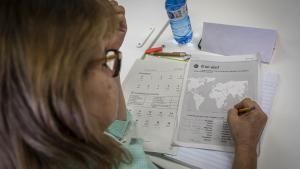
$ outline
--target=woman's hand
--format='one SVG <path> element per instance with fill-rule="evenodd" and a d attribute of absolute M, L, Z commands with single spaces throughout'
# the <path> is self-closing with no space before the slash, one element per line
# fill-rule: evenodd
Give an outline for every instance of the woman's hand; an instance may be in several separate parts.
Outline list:
<path fill-rule="evenodd" d="M 127 27 L 125 15 L 125 10 L 123 6 L 118 5 L 118 2 L 114 0 L 111 0 L 110 2 L 114 9 L 117 15 L 117 17 L 119 21 L 119 28 L 111 40 L 109 41 L 107 46 L 105 47 L 108 49 L 119 49 L 121 46 L 123 42 L 127 31 Z"/>
<path fill-rule="evenodd" d="M 228 117 L 228 121 L 232 135 L 236 148 L 243 147 L 250 147 L 256 149 L 256 147 L 267 120 L 267 116 L 266 115 L 261 109 L 259 105 L 254 101 L 248 98 L 246 98 L 238 104 L 233 108 L 229 110 Z M 241 115 L 238 114 L 238 110 L 245 108 L 253 108 L 252 110 L 248 112 Z"/>

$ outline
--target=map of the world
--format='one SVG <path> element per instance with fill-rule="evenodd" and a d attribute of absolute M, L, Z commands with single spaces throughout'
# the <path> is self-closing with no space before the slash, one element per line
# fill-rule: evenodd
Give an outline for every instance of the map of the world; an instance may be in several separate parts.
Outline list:
<path fill-rule="evenodd" d="M 188 79 L 187 86 L 187 91 L 190 95 L 191 96 L 195 106 L 194 108 L 198 111 L 201 109 L 202 105 L 205 101 L 210 102 L 214 101 L 214 104 L 210 104 L 210 105 L 214 105 L 216 109 L 228 109 L 228 107 L 233 105 L 229 105 L 232 101 L 233 100 L 238 100 L 244 98 L 246 94 L 246 92 L 248 88 L 248 81 L 226 81 L 224 82 L 216 81 L 216 78 L 212 77 L 204 77 L 202 78 L 192 78 Z M 187 99 L 190 100 L 192 99 Z"/>

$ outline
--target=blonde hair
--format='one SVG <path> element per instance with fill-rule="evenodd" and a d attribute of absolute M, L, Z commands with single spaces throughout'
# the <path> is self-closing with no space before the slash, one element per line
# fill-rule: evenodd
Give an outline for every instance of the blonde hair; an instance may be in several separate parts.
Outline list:
<path fill-rule="evenodd" d="M 0 168 L 7 169 L 47 169 L 88 168 L 92 167 L 108 169 L 115 168 L 122 162 L 130 163 L 130 155 L 117 143 L 100 131 L 99 120 L 86 112 L 83 104 L 82 83 L 85 79 L 87 65 L 94 57 L 102 53 L 103 40 L 111 37 L 118 27 L 117 19 L 110 3 L 106 0 L 2 0 L 0 4 Z"/>

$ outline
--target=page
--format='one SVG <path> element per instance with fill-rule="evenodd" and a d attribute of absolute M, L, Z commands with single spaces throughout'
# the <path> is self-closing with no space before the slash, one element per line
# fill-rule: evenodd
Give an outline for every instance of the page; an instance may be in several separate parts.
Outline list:
<path fill-rule="evenodd" d="M 176 128 L 176 133 L 174 139 L 174 144 L 181 146 L 217 150 L 231 152 L 233 151 L 233 143 L 227 121 L 227 111 L 237 103 L 241 101 L 243 98 L 248 97 L 257 100 L 258 96 L 259 76 L 259 65 L 260 61 L 258 56 L 253 55 L 231 56 L 226 57 L 220 56 L 194 55 L 188 64 L 185 73 L 184 83 L 180 100 L 178 111 L 178 124 Z"/>
<path fill-rule="evenodd" d="M 277 91 L 277 87 L 279 82 L 279 74 L 278 74 L 274 72 L 266 72 L 263 77 L 261 93 L 261 103 L 262 109 L 270 118 L 272 106 L 273 102 L 273 100 Z"/>
<path fill-rule="evenodd" d="M 136 61 L 122 85 L 128 110 L 133 114 L 133 118 L 136 126 L 136 137 L 144 139 L 144 147 L 146 151 L 164 153 L 173 153 L 171 145 L 175 127 L 177 110 L 181 91 L 184 74 L 185 63 L 176 61 L 161 59 L 155 60 L 136 60 Z"/>
<path fill-rule="evenodd" d="M 276 30 L 258 28 L 229 25 L 210 23 L 204 22 L 203 27 L 202 39 L 201 46 L 201 50 L 209 52 L 221 54 L 226 56 L 235 55 L 239 55 L 256 53 L 260 53 L 261 57 L 261 61 L 266 63 L 270 63 L 272 58 L 278 36 Z"/>
<path fill-rule="evenodd" d="M 234 153 L 224 152 L 220 151 L 216 151 L 200 149 L 183 147 L 179 147 L 177 153 L 177 155 L 166 155 L 165 157 L 170 160 L 175 161 L 183 165 L 188 166 L 191 168 L 204 169 L 230 169 L 232 168 L 232 164 L 234 157 Z"/>

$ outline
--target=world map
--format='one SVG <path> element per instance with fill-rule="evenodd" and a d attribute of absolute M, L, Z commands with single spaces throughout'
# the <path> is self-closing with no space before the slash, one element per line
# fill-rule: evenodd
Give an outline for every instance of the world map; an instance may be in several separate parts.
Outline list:
<path fill-rule="evenodd" d="M 232 80 L 223 82 L 217 81 L 216 82 L 216 78 L 212 77 L 204 77 L 202 78 L 190 78 L 188 79 L 187 88 L 186 88 L 189 93 L 192 93 L 192 98 L 194 102 L 196 110 L 199 111 L 202 105 L 207 99 L 212 100 L 214 100 L 214 104 L 217 110 L 218 109 L 223 109 L 228 108 L 228 104 L 230 101 L 230 99 L 241 99 L 246 96 L 246 92 L 248 88 L 248 81 L 234 81 Z"/>

